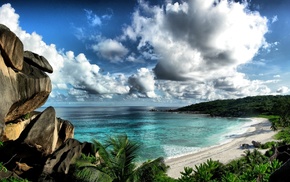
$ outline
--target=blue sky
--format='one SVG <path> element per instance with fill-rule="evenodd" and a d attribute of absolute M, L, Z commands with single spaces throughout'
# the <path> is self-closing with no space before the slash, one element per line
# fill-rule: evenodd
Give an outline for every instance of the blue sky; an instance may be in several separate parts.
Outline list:
<path fill-rule="evenodd" d="M 18 0 L 8 1 L 2 0 L 0 8 L 0 23 L 5 24 L 23 41 L 25 49 L 35 52 L 46 57 L 54 69 L 54 73 L 49 75 L 52 81 L 53 89 L 49 99 L 49 104 L 70 103 L 102 105 L 158 105 L 162 106 L 177 105 L 186 105 L 197 102 L 219 99 L 236 98 L 258 95 L 266 95 L 289 94 L 290 40 L 290 21 L 289 17 L 290 1 L 284 0 L 253 0 L 246 2 L 235 1 L 195 0 L 182 1 L 160 0 L 149 1 L 143 0 L 129 0 L 125 1 L 111 0 L 54 1 Z"/>

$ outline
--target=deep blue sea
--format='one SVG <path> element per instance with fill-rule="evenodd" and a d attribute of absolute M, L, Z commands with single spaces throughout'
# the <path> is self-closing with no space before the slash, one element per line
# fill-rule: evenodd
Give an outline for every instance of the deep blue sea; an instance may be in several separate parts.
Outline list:
<path fill-rule="evenodd" d="M 142 161 L 149 159 L 153 159 L 162 156 L 166 158 L 174 157 L 197 151 L 203 148 L 223 143 L 230 139 L 230 135 L 245 132 L 247 123 L 251 123 L 247 119 L 233 118 L 213 118 L 201 115 L 181 113 L 159 112 L 151 112 L 152 107 L 91 107 L 55 107 L 57 117 L 71 121 L 75 127 L 75 138 L 81 141 L 91 141 L 94 139 L 104 142 L 108 137 L 126 133 L 131 140 L 141 143 L 141 149 L 139 152 L 139 160 Z M 171 108 L 155 108 L 159 110 L 165 110 Z"/>

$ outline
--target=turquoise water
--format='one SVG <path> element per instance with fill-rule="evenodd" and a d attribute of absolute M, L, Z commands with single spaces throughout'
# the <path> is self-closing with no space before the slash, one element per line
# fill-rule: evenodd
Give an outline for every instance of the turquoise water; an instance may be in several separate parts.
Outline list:
<path fill-rule="evenodd" d="M 131 140 L 138 141 L 141 145 L 141 149 L 139 153 L 139 160 L 153 159 L 161 156 L 168 158 L 177 156 L 196 151 L 202 148 L 208 147 L 222 143 L 229 139 L 232 134 L 245 131 L 245 124 L 249 123 L 249 120 L 234 118 L 230 119 L 222 118 L 212 118 L 200 115 L 181 113 L 157 112 L 150 112 L 151 107 L 63 107 L 56 108 L 57 116 L 70 121 L 75 125 L 75 138 L 81 141 L 92 141 L 92 139 L 96 139 L 102 142 L 110 136 L 126 133 Z M 170 108 L 160 108 L 164 110 Z"/>

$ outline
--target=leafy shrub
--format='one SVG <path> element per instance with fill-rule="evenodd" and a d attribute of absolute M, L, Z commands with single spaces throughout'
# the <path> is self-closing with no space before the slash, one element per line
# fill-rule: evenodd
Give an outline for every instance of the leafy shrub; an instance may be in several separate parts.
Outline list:
<path fill-rule="evenodd" d="M 275 135 L 275 139 L 284 141 L 286 143 L 290 143 L 290 128 L 285 128 L 280 131 Z"/>
<path fill-rule="evenodd" d="M 184 172 L 181 172 L 181 178 L 178 179 L 179 182 L 192 182 L 194 181 L 193 177 L 194 173 L 193 168 L 188 167 L 184 167 Z"/>
<path fill-rule="evenodd" d="M 184 182 L 192 182 L 197 181 L 202 182 L 206 182 L 215 180 L 220 181 L 224 175 L 225 174 L 224 165 L 218 161 L 214 161 L 211 159 L 210 159 L 203 163 L 198 166 L 196 164 L 195 168 L 197 168 L 195 170 L 191 168 L 184 168 L 184 172 L 181 172 L 182 175 L 180 179 L 179 177 L 179 181 Z"/>
<path fill-rule="evenodd" d="M 225 174 L 224 174 L 222 178 L 222 182 L 240 182 L 241 181 L 239 177 L 237 177 L 239 176 L 233 173 L 227 173 Z"/>
<path fill-rule="evenodd" d="M 252 151 L 246 150 L 242 158 L 234 160 L 229 163 L 225 165 L 221 164 L 220 162 L 211 160 L 207 160 L 207 162 L 203 163 L 199 166 L 196 166 L 195 170 L 189 167 L 185 167 L 183 172 L 181 172 L 181 178 L 178 179 L 179 182 L 212 182 L 217 181 L 226 182 L 255 181 L 264 182 L 268 181 L 271 174 L 283 164 L 276 160 L 271 161 L 257 150 Z"/>
<path fill-rule="evenodd" d="M 278 144 L 274 141 L 271 141 L 267 142 L 265 144 L 261 144 L 260 148 L 263 149 L 269 149 L 277 145 Z"/>
<path fill-rule="evenodd" d="M 151 161 L 144 162 L 140 167 L 139 166 L 135 172 L 135 179 L 133 180 L 140 182 L 162 182 L 162 181 L 166 182 L 170 182 L 177 181 L 167 176 L 166 172 L 169 167 L 167 166 L 166 165 L 163 158 L 161 157 Z"/>

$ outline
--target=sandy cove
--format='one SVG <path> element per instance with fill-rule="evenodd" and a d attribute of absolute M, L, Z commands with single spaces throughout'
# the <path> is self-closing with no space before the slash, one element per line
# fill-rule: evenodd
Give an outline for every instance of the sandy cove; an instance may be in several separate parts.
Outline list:
<path fill-rule="evenodd" d="M 240 148 L 240 145 L 246 143 L 252 145 L 252 140 L 264 143 L 268 141 L 273 140 L 273 136 L 277 133 L 270 129 L 271 124 L 268 119 L 262 118 L 250 118 L 254 123 L 249 128 L 246 133 L 234 136 L 230 142 L 220 145 L 206 148 L 196 153 L 190 154 L 175 158 L 167 159 L 166 164 L 170 166 L 170 168 L 167 173 L 170 177 L 177 178 L 181 176 L 180 171 L 184 171 L 184 167 L 191 167 L 195 169 L 195 166 L 207 161 L 207 159 L 218 160 L 223 163 L 227 163 L 234 159 L 240 158 L 244 151 L 244 150 Z M 254 149 L 249 149 L 252 150 Z"/>

